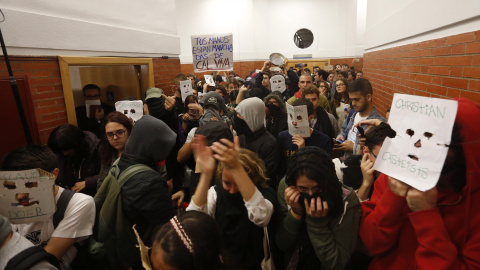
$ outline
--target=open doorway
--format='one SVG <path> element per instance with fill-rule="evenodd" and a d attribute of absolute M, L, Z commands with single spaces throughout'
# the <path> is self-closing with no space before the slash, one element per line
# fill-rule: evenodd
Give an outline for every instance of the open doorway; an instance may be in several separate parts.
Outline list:
<path fill-rule="evenodd" d="M 84 100 L 83 98 L 82 87 L 87 84 L 97 84 L 101 89 L 101 95 L 100 99 L 104 103 L 114 107 L 115 102 L 126 98 L 143 99 L 147 89 L 154 86 L 153 63 L 152 58 L 130 58 L 96 57 L 65 57 L 59 56 L 59 62 L 68 122 L 73 125 L 77 125 L 77 119 L 75 111 L 75 107 L 83 105 Z"/>

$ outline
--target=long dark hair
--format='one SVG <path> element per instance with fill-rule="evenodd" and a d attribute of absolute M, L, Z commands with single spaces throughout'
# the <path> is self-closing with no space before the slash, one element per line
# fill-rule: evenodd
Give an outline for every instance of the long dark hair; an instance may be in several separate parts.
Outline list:
<path fill-rule="evenodd" d="M 335 108 L 333 108 L 331 109 L 335 109 L 340 105 L 342 98 L 342 94 L 338 93 L 336 89 L 335 90 L 333 98 L 333 104 Z M 345 104 L 349 104 L 350 100 L 349 101 L 349 96 L 347 91 L 345 91 L 343 95 L 345 96 L 345 101 L 344 99 Z M 346 79 L 338 79 L 335 81 L 342 81 L 345 85 L 347 90 L 348 88 L 348 83 Z"/>
<path fill-rule="evenodd" d="M 64 125 L 57 126 L 51 133 L 48 140 L 48 145 L 53 152 L 61 155 L 65 151 L 71 150 L 71 149 L 75 150 L 75 159 L 83 158 L 87 156 L 89 147 L 87 142 L 85 140 L 85 135 L 82 129 L 73 125 L 69 124 L 62 124 Z"/>
<path fill-rule="evenodd" d="M 181 270 L 194 269 L 199 270 L 222 269 L 226 268 L 223 262 L 221 236 L 220 231 L 214 219 L 205 213 L 197 211 L 188 211 L 177 216 L 178 221 L 183 229 L 186 235 L 191 241 L 193 250 L 193 254 L 186 248 L 177 232 L 173 227 L 171 223 L 166 223 L 158 230 L 153 239 L 153 244 L 152 251 L 159 248 L 163 249 L 164 255 L 164 261 L 169 265 Z"/>
<path fill-rule="evenodd" d="M 106 137 L 106 125 L 111 122 L 115 122 L 120 124 L 124 126 L 127 130 L 127 135 L 130 135 L 133 126 L 128 117 L 122 113 L 117 111 L 115 111 L 108 114 L 102 122 L 101 127 L 100 145 L 99 150 L 99 154 L 102 164 L 106 165 L 110 165 L 112 163 L 112 159 L 116 159 L 118 155 L 118 150 L 111 146 Z"/>

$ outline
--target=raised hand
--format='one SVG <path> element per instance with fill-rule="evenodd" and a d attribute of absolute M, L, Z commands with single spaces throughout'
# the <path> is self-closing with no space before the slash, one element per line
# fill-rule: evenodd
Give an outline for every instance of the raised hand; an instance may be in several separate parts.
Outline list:
<path fill-rule="evenodd" d="M 210 147 L 208 147 L 205 136 L 195 135 L 191 145 L 196 162 L 202 172 L 209 175 L 209 176 L 213 175 L 216 165 L 215 158 L 213 157 L 213 153 Z"/>
<path fill-rule="evenodd" d="M 212 149 L 215 153 L 214 158 L 224 163 L 226 168 L 231 170 L 232 169 L 237 169 L 242 167 L 239 161 L 239 153 L 241 148 L 239 138 L 238 136 L 234 138 L 234 143 L 226 139 L 221 139 L 220 142 L 213 142 Z"/>
<path fill-rule="evenodd" d="M 165 108 L 167 111 L 171 111 L 174 108 L 175 104 L 176 101 L 174 97 L 170 97 L 165 95 L 166 94 L 162 94 L 162 98 L 163 96 L 165 100 Z"/>

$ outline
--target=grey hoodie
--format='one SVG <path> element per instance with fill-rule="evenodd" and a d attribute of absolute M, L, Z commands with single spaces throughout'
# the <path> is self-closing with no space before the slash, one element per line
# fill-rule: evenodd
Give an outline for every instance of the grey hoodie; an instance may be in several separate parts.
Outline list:
<path fill-rule="evenodd" d="M 176 134 L 162 121 L 149 115 L 145 115 L 135 123 L 126 145 L 124 153 L 129 155 L 138 156 L 145 158 L 152 162 L 164 161 L 175 144 Z"/>
<path fill-rule="evenodd" d="M 262 100 L 256 97 L 252 97 L 254 98 L 249 98 L 241 101 L 235 109 L 236 112 L 240 114 L 243 119 L 247 124 L 251 131 L 254 132 L 265 126 L 265 105 Z"/>

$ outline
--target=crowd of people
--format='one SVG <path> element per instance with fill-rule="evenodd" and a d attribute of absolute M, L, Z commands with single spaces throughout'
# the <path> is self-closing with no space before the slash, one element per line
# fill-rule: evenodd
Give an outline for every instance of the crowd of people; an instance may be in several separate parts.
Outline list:
<path fill-rule="evenodd" d="M 458 111 L 447 156 L 438 184 L 432 189 L 422 192 L 373 168 L 385 138 L 395 138 L 396 133 L 373 105 L 373 87 L 363 74 L 347 64 L 336 66 L 329 71 L 316 67 L 289 68 L 287 58 L 284 65 L 276 68 L 267 60 L 259 71 L 242 78 L 232 72 L 223 75 L 214 71 L 215 87 L 193 74 L 175 76 L 174 96 L 168 96 L 159 88 L 148 89 L 144 101 L 144 116 L 135 122 L 124 114 L 102 103 L 88 118 L 85 106 L 76 108 L 78 125 L 64 124 L 52 130 L 47 145 L 27 145 L 11 152 L 2 160 L 1 171 L 16 171 L 39 168 L 55 176 L 54 195 L 58 210 L 53 217 L 43 221 L 12 225 L 7 218 L 0 216 L 0 268 L 17 269 L 13 264 L 22 261 L 30 263 L 22 269 L 185 269 L 270 269 L 267 265 L 282 269 L 480 269 L 480 215 L 476 214 L 479 185 L 475 184 L 480 175 L 480 143 L 476 136 L 480 131 L 480 126 L 471 120 L 480 117 L 480 107 L 465 98 L 458 98 Z M 307 107 L 308 119 L 290 119 L 285 104 Z M 84 100 L 100 100 L 101 89 L 92 83 L 83 88 Z M 292 135 L 288 126 L 295 127 L 300 120 L 308 122 L 310 136 Z M 46 252 L 40 260 L 21 252 L 34 245 L 42 247 Z M 191 80 L 193 94 L 182 99 L 179 82 Z"/>

